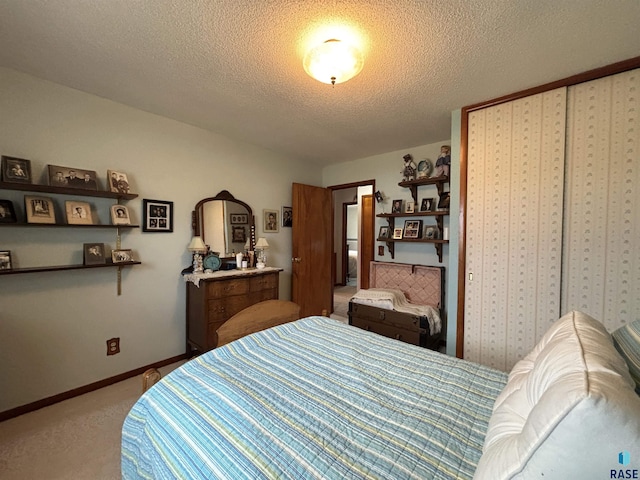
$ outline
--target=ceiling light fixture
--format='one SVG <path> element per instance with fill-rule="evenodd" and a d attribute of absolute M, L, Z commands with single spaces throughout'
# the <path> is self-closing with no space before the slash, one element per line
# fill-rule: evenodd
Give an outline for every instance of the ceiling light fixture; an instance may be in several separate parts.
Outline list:
<path fill-rule="evenodd" d="M 304 58 L 303 64 L 306 72 L 312 77 L 321 82 L 334 85 L 345 82 L 356 76 L 362 70 L 363 64 L 363 57 L 361 52 L 355 47 L 339 40 L 335 39 L 330 39 L 308 51 Z"/>

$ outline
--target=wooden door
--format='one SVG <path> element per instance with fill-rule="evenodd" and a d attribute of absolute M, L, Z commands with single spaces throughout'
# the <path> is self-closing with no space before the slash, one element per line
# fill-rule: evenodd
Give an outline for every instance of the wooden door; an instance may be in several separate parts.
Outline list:
<path fill-rule="evenodd" d="M 332 310 L 333 295 L 332 276 L 332 240 L 333 236 L 332 203 L 332 193 L 329 189 L 301 184 L 293 183 L 292 190 L 292 207 L 293 213 L 292 236 L 292 301 L 298 304 L 301 308 L 300 315 L 303 317 L 311 315 L 319 315 L 326 311 L 327 316 Z"/>
<path fill-rule="evenodd" d="M 360 246 L 359 259 L 360 263 L 359 280 L 360 289 L 369 289 L 370 263 L 374 258 L 374 239 L 375 215 L 373 195 L 370 194 L 361 196 Z"/>

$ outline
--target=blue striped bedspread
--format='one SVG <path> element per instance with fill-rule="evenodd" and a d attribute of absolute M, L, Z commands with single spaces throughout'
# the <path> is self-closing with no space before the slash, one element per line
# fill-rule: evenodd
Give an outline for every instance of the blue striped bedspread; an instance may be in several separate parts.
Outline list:
<path fill-rule="evenodd" d="M 242 338 L 198 357 L 170 373 L 139 399 L 126 418 L 122 432 L 122 479 L 364 479 L 471 479 L 480 456 L 493 403 L 508 379 L 505 373 L 371 333 L 324 317 L 309 317 Z"/>

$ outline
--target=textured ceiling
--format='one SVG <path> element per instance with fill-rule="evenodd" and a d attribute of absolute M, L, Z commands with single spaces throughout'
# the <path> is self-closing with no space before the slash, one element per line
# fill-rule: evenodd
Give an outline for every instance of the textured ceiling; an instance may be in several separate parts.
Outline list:
<path fill-rule="evenodd" d="M 451 110 L 640 55 L 640 0 L 443 0 L 387 1 L 201 0 L 1 0 L 0 5 L 0 65 L 267 148 L 303 161 L 330 164 L 449 139 Z M 310 40 L 326 41 L 336 28 L 346 26 L 359 35 L 365 55 L 364 69 L 356 78 L 332 88 L 306 76 L 301 59 Z"/>

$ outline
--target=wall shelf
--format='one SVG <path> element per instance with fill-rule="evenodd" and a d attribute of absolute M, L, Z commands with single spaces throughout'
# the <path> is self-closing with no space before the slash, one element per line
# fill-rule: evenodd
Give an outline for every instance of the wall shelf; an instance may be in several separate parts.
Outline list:
<path fill-rule="evenodd" d="M 95 265 L 90 265 L 76 264 L 72 265 L 50 266 L 37 267 L 17 268 L 9 270 L 0 270 L 0 276 L 6 275 L 30 273 L 60 271 L 71 270 L 90 269 L 112 267 L 124 267 L 142 264 L 138 261 L 134 261 L 130 262 L 126 262 L 114 264 L 115 263 L 110 263 Z"/>
<path fill-rule="evenodd" d="M 6 182 L 0 182 L 0 189 L 9 190 L 33 192 L 78 196 L 93 197 L 110 198 L 120 200 L 130 200 L 138 197 L 138 194 L 126 194 L 114 192 L 93 190 L 88 190 L 73 188 L 34 184 L 29 184 Z"/>

